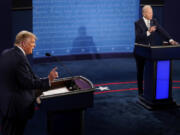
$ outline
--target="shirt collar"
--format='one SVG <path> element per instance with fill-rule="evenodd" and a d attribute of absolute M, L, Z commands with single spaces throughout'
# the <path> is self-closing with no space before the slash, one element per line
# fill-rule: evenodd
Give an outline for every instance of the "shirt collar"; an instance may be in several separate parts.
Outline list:
<path fill-rule="evenodd" d="M 149 20 L 144 17 L 143 18 L 143 19 L 146 23 L 150 21 L 151 20 Z"/>
<path fill-rule="evenodd" d="M 25 56 L 26 56 L 25 52 L 24 51 L 20 46 L 15 46 L 17 47 L 22 51 Z"/>

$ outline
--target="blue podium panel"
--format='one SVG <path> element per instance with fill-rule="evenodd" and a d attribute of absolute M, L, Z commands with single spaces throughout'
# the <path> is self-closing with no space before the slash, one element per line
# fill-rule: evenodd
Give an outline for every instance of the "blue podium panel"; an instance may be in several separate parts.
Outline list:
<path fill-rule="evenodd" d="M 164 60 L 162 61 L 158 61 L 157 64 L 157 74 L 156 78 L 157 76 L 156 83 L 156 97 L 157 101 L 159 99 L 168 99 L 169 97 L 169 87 L 170 71 L 170 61 L 168 60 Z"/>

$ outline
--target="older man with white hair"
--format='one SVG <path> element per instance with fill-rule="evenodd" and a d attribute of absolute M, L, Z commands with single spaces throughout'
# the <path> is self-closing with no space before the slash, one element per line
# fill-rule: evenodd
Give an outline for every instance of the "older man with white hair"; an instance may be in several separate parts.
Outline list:
<path fill-rule="evenodd" d="M 136 41 L 134 42 L 147 45 L 155 45 L 154 36 L 156 36 L 155 33 L 157 33 L 161 35 L 164 39 L 165 40 L 171 44 L 176 44 L 178 43 L 171 38 L 171 37 L 165 29 L 161 28 L 163 27 L 159 25 L 156 19 L 153 18 L 153 10 L 151 6 L 149 5 L 145 5 L 142 9 L 142 13 L 143 17 L 136 22 L 135 23 L 135 27 Z"/>
<path fill-rule="evenodd" d="M 164 28 L 158 24 L 157 20 L 153 18 L 153 10 L 151 6 L 149 5 L 145 5 L 142 9 L 142 13 L 143 17 L 137 21 L 135 23 L 135 42 L 140 44 L 149 45 L 156 45 L 156 38 L 157 34 L 163 37 L 165 41 L 169 42 L 169 44 L 174 45 L 178 44 L 176 41 L 175 42 Z M 143 76 L 145 60 L 142 57 L 135 55 L 137 68 L 137 73 L 138 89 L 139 95 L 142 95 L 143 93 Z"/>

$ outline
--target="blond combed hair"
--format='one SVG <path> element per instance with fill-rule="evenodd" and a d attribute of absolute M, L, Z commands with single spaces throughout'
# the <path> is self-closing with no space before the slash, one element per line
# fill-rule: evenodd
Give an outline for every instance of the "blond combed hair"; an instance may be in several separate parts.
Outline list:
<path fill-rule="evenodd" d="M 20 45 L 21 43 L 22 42 L 26 40 L 28 38 L 34 38 L 36 41 L 37 39 L 36 35 L 28 31 L 24 30 L 22 31 L 20 31 L 16 36 L 14 45 L 15 44 L 16 45 Z"/>

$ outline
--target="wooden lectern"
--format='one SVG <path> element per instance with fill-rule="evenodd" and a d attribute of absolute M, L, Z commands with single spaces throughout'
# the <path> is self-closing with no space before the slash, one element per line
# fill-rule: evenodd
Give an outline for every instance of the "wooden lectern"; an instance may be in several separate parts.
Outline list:
<path fill-rule="evenodd" d="M 152 46 L 139 44 L 135 44 L 135 54 L 144 58 L 145 58 L 144 80 L 144 92 L 142 96 L 139 96 L 139 103 L 143 105 L 145 107 L 149 109 L 157 109 L 175 107 L 177 106 L 175 102 L 173 101 L 172 96 L 172 60 L 175 59 L 180 59 L 180 45 L 172 45 Z"/>
<path fill-rule="evenodd" d="M 51 91 L 55 90 L 56 92 L 52 94 L 42 94 L 40 97 L 41 101 L 40 108 L 45 113 L 46 119 L 44 124 L 46 124 L 46 127 L 48 131 L 48 135 L 78 135 L 82 135 L 83 133 L 84 117 L 84 112 L 86 108 L 94 106 L 93 105 L 93 97 L 94 87 L 92 83 L 86 78 L 81 76 L 74 76 L 76 77 L 72 77 L 62 78 L 54 82 L 51 87 Z M 66 88 L 68 91 L 60 93 L 57 92 L 58 90 L 61 91 L 61 88 Z"/>

